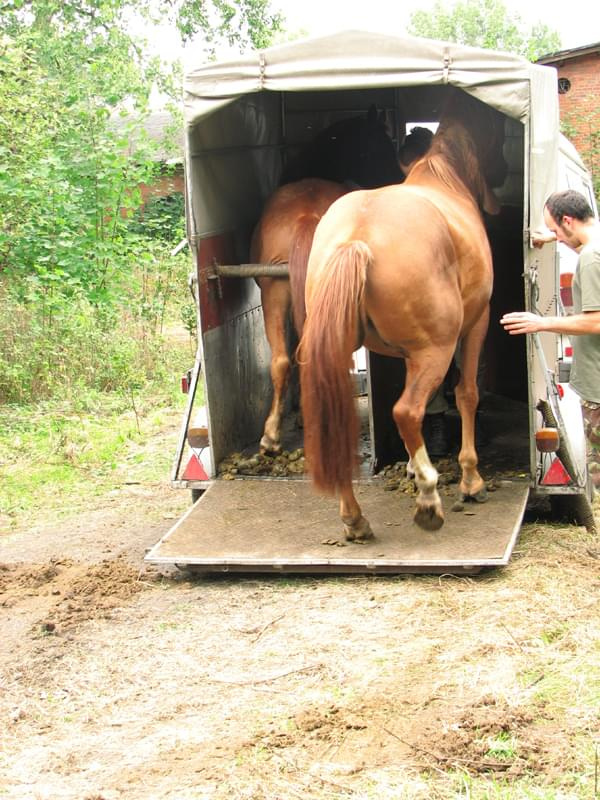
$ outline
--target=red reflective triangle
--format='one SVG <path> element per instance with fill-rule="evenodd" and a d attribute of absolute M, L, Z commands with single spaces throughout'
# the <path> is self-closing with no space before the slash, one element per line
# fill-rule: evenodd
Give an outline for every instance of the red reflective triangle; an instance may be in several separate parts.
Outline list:
<path fill-rule="evenodd" d="M 203 466 L 194 453 L 189 460 L 184 472 L 182 476 L 182 480 L 210 480 Z"/>
<path fill-rule="evenodd" d="M 571 478 L 565 469 L 562 463 L 558 457 L 555 457 L 551 465 L 544 476 L 541 482 L 542 485 L 564 485 L 572 482 Z"/>

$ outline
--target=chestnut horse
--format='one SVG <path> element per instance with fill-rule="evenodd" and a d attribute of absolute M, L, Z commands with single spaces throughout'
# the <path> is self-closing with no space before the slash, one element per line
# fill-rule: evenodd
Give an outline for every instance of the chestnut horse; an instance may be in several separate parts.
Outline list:
<path fill-rule="evenodd" d="M 320 133 L 316 138 L 293 162 L 283 178 L 296 177 L 295 182 L 283 185 L 270 197 L 252 237 L 250 258 L 253 263 L 289 264 L 289 279 L 278 277 L 258 277 L 267 339 L 271 350 L 271 378 L 273 386 L 273 396 L 260 444 L 260 452 L 275 454 L 281 451 L 281 425 L 286 390 L 291 370 L 291 357 L 288 351 L 287 321 L 291 305 L 291 283 L 295 286 L 294 321 L 296 331 L 300 336 L 304 319 L 304 286 L 307 262 L 316 225 L 331 203 L 351 188 L 342 181 L 372 187 L 402 180 L 393 143 L 373 105 L 367 114 L 338 121 Z"/>
<path fill-rule="evenodd" d="M 461 375 L 455 393 L 462 424 L 462 441 L 458 460 L 462 470 L 460 489 L 464 499 L 485 500 L 485 484 L 478 471 L 474 437 L 474 417 L 479 397 L 476 380 L 478 359 L 487 329 L 493 276 L 491 253 L 481 212 L 499 213 L 500 207 L 490 188 L 503 184 L 508 169 L 502 155 L 503 116 L 458 89 L 452 89 L 428 154 L 416 162 L 403 185 L 350 193 L 333 204 L 316 228 L 305 284 L 307 316 L 299 349 L 299 357 L 306 458 L 315 487 L 328 493 L 340 493 L 340 511 L 347 539 L 366 539 L 373 535 L 352 490 L 358 423 L 349 374 L 353 351 L 362 345 L 378 353 L 406 359 L 406 384 L 391 413 L 410 457 L 409 468 L 418 489 L 414 522 L 428 531 L 443 526 L 443 509 L 437 490 L 438 475 L 429 458 L 422 435 L 422 422 L 427 401 L 445 376 L 459 341 L 461 345 Z"/>
<path fill-rule="evenodd" d="M 274 454 L 281 451 L 281 422 L 284 410 L 285 395 L 291 369 L 291 357 L 288 351 L 287 322 L 292 302 L 292 284 L 297 299 L 293 311 L 294 326 L 300 336 L 304 320 L 304 289 L 306 269 L 314 232 L 318 222 L 332 203 L 348 191 L 345 185 L 315 178 L 310 178 L 281 186 L 271 197 L 253 234 L 250 251 L 251 263 L 288 264 L 289 278 L 258 276 L 266 335 L 271 351 L 270 371 L 273 388 L 272 403 L 265 423 L 260 445 L 260 452 Z"/>

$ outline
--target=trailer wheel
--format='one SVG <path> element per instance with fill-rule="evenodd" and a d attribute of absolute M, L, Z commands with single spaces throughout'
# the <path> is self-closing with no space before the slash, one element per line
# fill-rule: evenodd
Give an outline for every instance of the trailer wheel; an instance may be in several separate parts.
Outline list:
<path fill-rule="evenodd" d="M 584 526 L 589 533 L 597 533 L 592 507 L 586 495 L 582 494 L 575 495 L 550 495 L 550 501 L 551 511 L 553 519 L 579 525 Z"/>
<path fill-rule="evenodd" d="M 192 504 L 195 504 L 200 498 L 203 494 L 205 490 L 203 489 L 191 489 L 191 496 Z"/>

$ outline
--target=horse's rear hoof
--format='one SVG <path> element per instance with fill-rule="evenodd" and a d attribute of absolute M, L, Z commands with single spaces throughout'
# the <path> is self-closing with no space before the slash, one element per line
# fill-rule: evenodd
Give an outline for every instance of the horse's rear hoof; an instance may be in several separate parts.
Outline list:
<path fill-rule="evenodd" d="M 264 435 L 260 442 L 259 451 L 261 455 L 269 455 L 276 456 L 280 454 L 282 450 L 281 444 L 270 439 L 268 436 Z"/>
<path fill-rule="evenodd" d="M 369 523 L 363 516 L 356 524 L 351 526 L 345 523 L 344 522 L 345 537 L 347 541 L 355 541 L 359 542 L 368 540 L 374 538 L 374 535 Z"/>
<path fill-rule="evenodd" d="M 484 485 L 479 491 L 472 495 L 464 493 L 461 493 L 461 497 L 463 502 L 470 502 L 483 503 L 487 502 L 488 498 L 488 494 L 487 490 Z"/>
<path fill-rule="evenodd" d="M 444 516 L 433 507 L 427 507 L 417 508 L 414 515 L 414 522 L 421 528 L 427 531 L 435 531 L 440 529 L 444 523 Z"/>

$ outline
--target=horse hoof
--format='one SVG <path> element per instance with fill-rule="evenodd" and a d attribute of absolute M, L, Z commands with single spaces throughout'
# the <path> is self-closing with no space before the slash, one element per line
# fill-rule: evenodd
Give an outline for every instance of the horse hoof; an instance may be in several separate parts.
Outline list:
<path fill-rule="evenodd" d="M 345 537 L 347 541 L 357 541 L 359 542 L 368 540 L 375 537 L 367 520 L 362 516 L 358 523 L 351 526 L 344 523 Z"/>
<path fill-rule="evenodd" d="M 488 494 L 487 490 L 484 485 L 479 491 L 473 494 L 468 494 L 461 491 L 461 497 L 463 502 L 470 502 L 483 503 L 487 502 L 488 498 Z"/>
<path fill-rule="evenodd" d="M 440 529 L 444 523 L 444 516 L 433 507 L 424 507 L 416 509 L 413 520 L 418 526 L 427 531 L 435 531 Z"/>
<path fill-rule="evenodd" d="M 275 442 L 266 436 L 263 436 L 260 443 L 259 451 L 261 455 L 271 455 L 276 456 L 280 454 L 282 450 L 282 447 L 280 443 Z"/>

